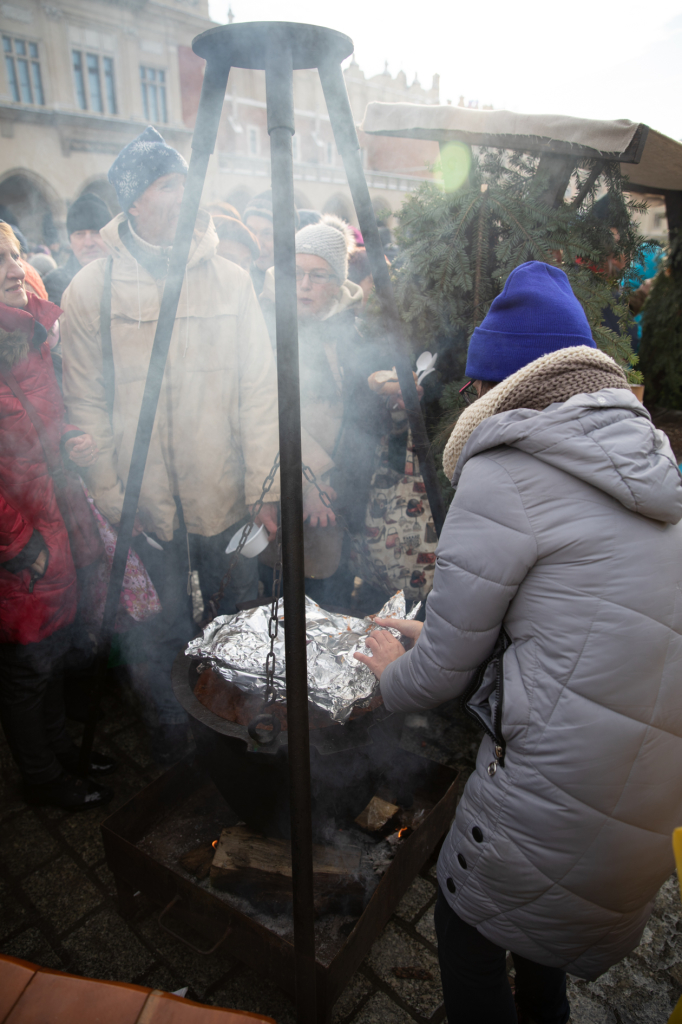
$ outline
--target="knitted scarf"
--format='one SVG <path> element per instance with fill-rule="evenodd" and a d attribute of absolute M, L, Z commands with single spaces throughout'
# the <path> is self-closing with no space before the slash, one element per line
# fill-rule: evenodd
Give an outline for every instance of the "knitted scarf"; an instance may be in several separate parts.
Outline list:
<path fill-rule="evenodd" d="M 447 477 L 451 480 L 464 447 L 476 427 L 492 415 L 517 409 L 545 410 L 550 404 L 564 402 L 575 395 L 593 393 L 606 388 L 617 388 L 629 390 L 625 374 L 612 358 L 599 350 L 584 346 L 575 346 L 558 350 L 529 363 L 497 385 L 463 412 L 456 424 L 443 453 L 443 467 Z"/>

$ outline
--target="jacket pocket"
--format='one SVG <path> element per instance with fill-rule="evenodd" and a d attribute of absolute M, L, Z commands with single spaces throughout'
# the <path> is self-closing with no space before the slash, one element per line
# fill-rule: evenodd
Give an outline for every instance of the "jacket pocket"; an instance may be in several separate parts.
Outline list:
<path fill-rule="evenodd" d="M 461 709 L 476 721 L 493 740 L 496 760 L 500 767 L 504 768 L 506 745 L 506 741 L 502 733 L 502 721 L 504 701 L 504 655 L 513 642 L 502 627 L 490 656 L 479 666 L 469 687 L 461 697 Z"/>

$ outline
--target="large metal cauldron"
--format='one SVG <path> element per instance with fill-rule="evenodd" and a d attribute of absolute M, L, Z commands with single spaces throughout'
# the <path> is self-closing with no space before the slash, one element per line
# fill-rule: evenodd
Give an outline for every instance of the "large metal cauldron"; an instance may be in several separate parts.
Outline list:
<path fill-rule="evenodd" d="M 182 653 L 175 660 L 172 677 L 175 695 L 187 712 L 201 763 L 229 805 L 250 826 L 268 835 L 289 837 L 290 827 L 287 732 L 283 729 L 267 747 L 255 742 L 245 725 L 217 714 L 198 699 L 194 692 L 204 669 L 199 661 Z M 344 724 L 320 723 L 318 716 L 312 716 L 310 729 L 312 808 L 313 831 L 320 839 L 328 830 L 352 821 L 374 795 L 400 736 L 404 716 L 390 713 L 381 705 Z"/>

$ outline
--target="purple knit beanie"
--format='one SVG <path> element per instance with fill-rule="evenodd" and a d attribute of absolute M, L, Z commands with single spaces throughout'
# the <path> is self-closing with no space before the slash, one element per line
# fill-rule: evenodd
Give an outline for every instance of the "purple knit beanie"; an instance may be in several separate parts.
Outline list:
<path fill-rule="evenodd" d="M 472 334 L 467 355 L 466 376 L 471 379 L 498 383 L 536 359 L 558 349 L 580 345 L 596 348 L 583 307 L 573 293 L 567 275 L 561 269 L 542 262 L 532 261 L 523 264 L 513 270 L 507 279 L 502 293 L 493 300 L 488 314 Z"/>

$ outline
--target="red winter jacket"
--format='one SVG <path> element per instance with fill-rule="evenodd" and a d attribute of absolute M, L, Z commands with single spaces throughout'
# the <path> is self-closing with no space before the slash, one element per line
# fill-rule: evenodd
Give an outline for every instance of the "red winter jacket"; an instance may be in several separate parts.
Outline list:
<path fill-rule="evenodd" d="M 0 304 L 0 643 L 26 644 L 42 640 L 74 620 L 77 600 L 76 577 L 67 531 L 57 505 L 53 483 L 37 433 L 28 416 L 2 376 L 3 369 L 9 366 L 22 390 L 39 415 L 50 443 L 58 454 L 63 435 L 68 431 L 79 434 L 83 432 L 64 424 L 64 412 L 61 394 L 55 377 L 46 334 L 62 313 L 58 306 L 29 294 L 27 309 L 19 310 Z M 31 574 L 29 567 L 44 546 L 48 549 L 49 559 L 45 574 L 36 580 L 30 592 Z"/>

